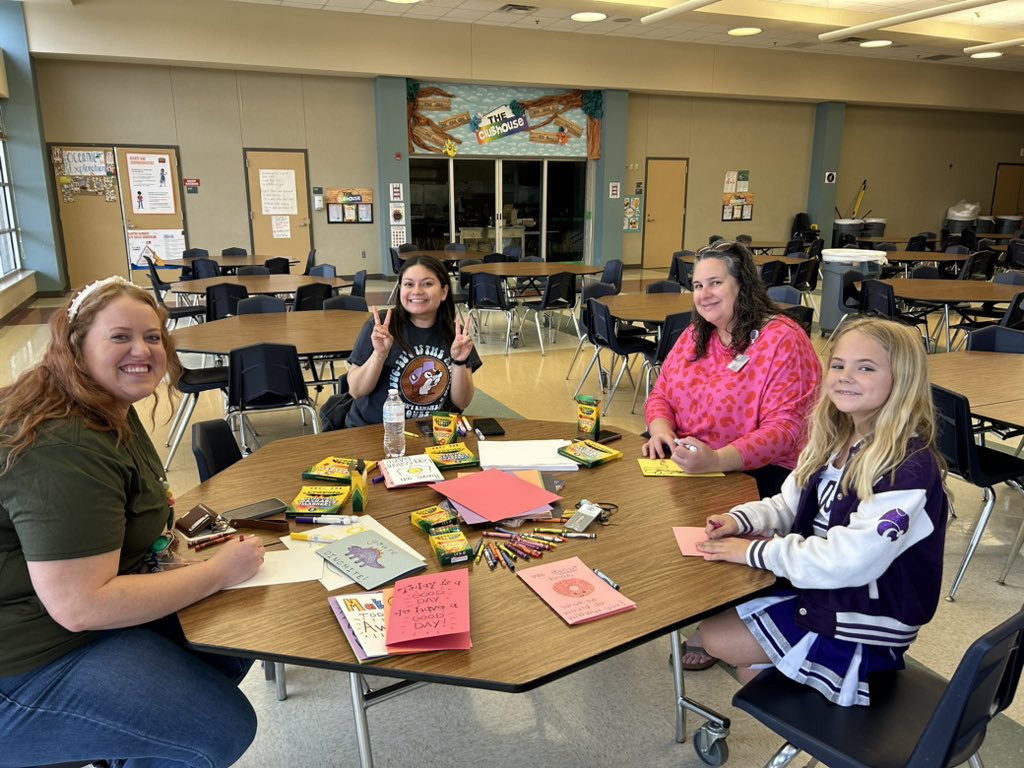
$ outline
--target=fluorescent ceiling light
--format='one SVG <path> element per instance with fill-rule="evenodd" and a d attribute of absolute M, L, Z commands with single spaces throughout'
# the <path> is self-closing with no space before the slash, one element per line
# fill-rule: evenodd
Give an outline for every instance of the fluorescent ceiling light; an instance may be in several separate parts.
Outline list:
<path fill-rule="evenodd" d="M 877 39 L 875 40 L 868 40 L 860 43 L 859 46 L 863 48 L 879 48 L 891 46 L 894 41 L 882 39 Z"/>
<path fill-rule="evenodd" d="M 964 53 L 971 54 L 997 50 L 1017 46 L 1024 45 L 1024 38 L 1018 38 L 994 43 L 982 44 L 964 48 Z"/>
<path fill-rule="evenodd" d="M 978 59 L 985 59 L 1001 57 L 1004 53 L 1001 51 L 986 51 L 971 54 L 971 58 Z"/>
<path fill-rule="evenodd" d="M 757 27 L 738 27 L 729 30 L 727 35 L 739 37 L 751 36 L 760 34 L 763 30 Z"/>
<path fill-rule="evenodd" d="M 679 4 L 656 12 L 640 18 L 640 22 L 643 24 L 653 23 L 676 15 L 682 13 L 701 8 L 718 2 L 718 0 L 688 0 Z"/>
<path fill-rule="evenodd" d="M 579 12 L 573 14 L 570 16 L 571 20 L 583 23 L 589 23 L 601 21 L 607 18 L 606 14 L 598 12 Z"/>
<path fill-rule="evenodd" d="M 421 0 L 386 0 L 386 2 L 397 4 L 415 4 Z"/>
<path fill-rule="evenodd" d="M 821 42 L 832 42 L 867 31 L 895 26 L 918 20 L 946 15 L 956 12 L 982 6 L 994 4 L 1002 0 L 964 0 L 932 8 L 853 26 L 817 35 Z"/>

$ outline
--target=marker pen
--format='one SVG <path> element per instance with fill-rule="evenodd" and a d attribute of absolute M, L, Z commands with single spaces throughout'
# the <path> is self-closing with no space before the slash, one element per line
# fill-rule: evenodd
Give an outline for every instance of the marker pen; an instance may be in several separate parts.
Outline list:
<path fill-rule="evenodd" d="M 697 446 L 691 444 L 683 443 L 682 439 L 676 438 L 675 440 L 675 444 L 682 447 L 691 452 L 696 453 L 698 450 Z"/>
<path fill-rule="evenodd" d="M 331 543 L 339 540 L 339 537 L 313 533 L 291 533 L 290 538 L 294 540 L 322 543 Z"/>
<path fill-rule="evenodd" d="M 226 536 L 205 541 L 194 546 L 194 551 L 199 551 L 224 542 L 234 538 L 233 534 L 228 534 Z"/>
<path fill-rule="evenodd" d="M 477 437 L 479 441 L 485 441 L 486 439 L 485 435 L 482 432 L 479 428 L 477 428 L 474 430 Z"/>
<path fill-rule="evenodd" d="M 297 517 L 293 518 L 294 522 L 305 524 L 330 524 L 347 525 L 355 523 L 359 521 L 359 517 L 353 516 L 321 515 L 322 516 Z"/>

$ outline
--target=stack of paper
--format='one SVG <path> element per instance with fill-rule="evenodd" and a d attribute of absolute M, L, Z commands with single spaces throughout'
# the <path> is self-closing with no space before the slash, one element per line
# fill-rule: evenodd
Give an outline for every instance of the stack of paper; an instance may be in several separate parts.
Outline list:
<path fill-rule="evenodd" d="M 560 500 L 560 496 L 514 475 L 497 469 L 490 469 L 479 473 L 467 474 L 456 479 L 434 484 L 429 486 L 447 497 L 467 522 L 497 522 L 511 518 L 534 515 L 540 516 L 549 513 L 552 504 Z"/>
<path fill-rule="evenodd" d="M 376 591 L 328 597 L 329 603 L 359 662 L 371 661 L 391 655 L 441 650 L 463 650 L 471 648 L 468 579 L 468 569 L 402 579 L 392 588 Z"/>
<path fill-rule="evenodd" d="M 558 453 L 558 449 L 571 444 L 569 440 L 498 441 L 481 441 L 477 446 L 480 456 L 480 465 L 482 469 L 500 469 L 509 471 L 534 469 L 542 471 L 576 471 L 580 467 L 577 463 Z"/>

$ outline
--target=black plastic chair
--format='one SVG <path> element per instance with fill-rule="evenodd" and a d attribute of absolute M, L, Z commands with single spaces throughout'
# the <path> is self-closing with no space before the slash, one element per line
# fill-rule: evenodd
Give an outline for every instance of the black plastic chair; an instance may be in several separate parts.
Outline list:
<path fill-rule="evenodd" d="M 192 448 L 198 471 L 200 482 L 204 482 L 242 459 L 242 455 L 233 433 L 227 421 L 222 418 L 194 423 L 192 427 Z"/>
<path fill-rule="evenodd" d="M 206 321 L 214 321 L 238 314 L 237 307 L 239 301 L 248 297 L 248 291 L 245 286 L 233 283 L 220 283 L 206 287 Z"/>
<path fill-rule="evenodd" d="M 1024 354 L 1024 330 L 1016 329 L 1001 324 L 976 330 L 969 335 L 967 347 L 968 351 L 980 351 L 1015 354 Z M 1013 316 L 1020 318 L 1024 310 L 1020 305 L 1024 302 L 1024 292 L 1015 295 L 1011 308 L 1014 312 Z"/>
<path fill-rule="evenodd" d="M 332 278 L 336 278 L 337 274 L 336 267 L 332 264 L 325 263 L 325 264 L 316 265 L 311 270 L 309 276 Z"/>
<path fill-rule="evenodd" d="M 314 248 L 309 251 L 303 272 L 302 273 L 303 276 L 308 276 L 310 272 L 315 265 L 316 249 Z"/>
<path fill-rule="evenodd" d="M 468 266 L 482 263 L 480 259 L 470 258 L 462 259 L 457 262 L 456 270 L 455 285 L 457 289 L 453 294 L 453 300 L 461 317 L 463 305 L 468 306 L 470 282 L 471 275 L 462 271 Z"/>
<path fill-rule="evenodd" d="M 352 296 L 365 298 L 366 292 L 367 270 L 363 269 L 356 272 L 353 277 L 353 283 L 349 294 Z"/>
<path fill-rule="evenodd" d="M 239 301 L 236 308 L 238 315 L 270 313 L 282 313 L 287 311 L 287 306 L 285 301 L 277 297 L 265 295 L 259 295 L 246 298 Z"/>
<path fill-rule="evenodd" d="M 614 285 L 616 294 L 620 293 L 622 289 L 623 265 L 623 260 L 615 258 L 609 260 L 605 263 L 600 282 Z"/>
<path fill-rule="evenodd" d="M 994 251 L 979 251 L 969 255 L 956 277 L 962 280 L 976 280 L 989 281 L 994 278 L 997 256 Z"/>
<path fill-rule="evenodd" d="M 684 290 L 688 290 L 692 291 L 692 280 L 693 264 L 685 262 L 685 257 L 691 257 L 695 255 L 693 251 L 685 250 L 681 250 L 673 253 L 668 278 L 680 284 Z"/>
<path fill-rule="evenodd" d="M 183 396 L 170 426 L 165 445 L 170 448 L 163 466 L 165 473 L 169 468 L 183 437 L 186 428 L 192 417 L 200 395 L 204 392 L 220 389 L 226 391 L 228 384 L 228 368 L 222 365 L 196 369 L 184 369 L 176 387 Z"/>
<path fill-rule="evenodd" d="M 270 274 L 290 274 L 290 266 L 289 259 L 284 257 L 274 257 L 264 261 L 264 266 L 270 270 Z"/>
<path fill-rule="evenodd" d="M 190 248 L 184 250 L 182 253 L 182 258 L 186 260 L 200 258 L 209 258 L 209 252 L 207 249 L 199 248 Z"/>
<path fill-rule="evenodd" d="M 172 328 L 176 326 L 179 320 L 188 319 L 194 322 L 200 322 L 206 316 L 206 306 L 201 304 L 193 305 L 168 305 L 165 301 L 165 292 L 171 289 L 172 285 L 161 280 L 153 262 L 148 256 L 144 256 L 147 266 L 147 275 L 157 302 L 168 312 L 169 322 Z"/>
<path fill-rule="evenodd" d="M 998 319 L 982 319 L 993 316 L 981 308 L 969 310 L 965 309 L 960 312 L 963 317 L 962 321 L 950 326 L 953 332 L 966 332 L 967 349 L 983 348 L 976 345 L 987 342 L 980 341 L 989 337 L 984 335 L 972 342 L 973 338 L 982 331 L 988 331 L 995 328 L 1011 329 L 1017 332 L 1024 331 L 1024 291 L 1015 295 Z M 965 339 L 961 338 L 953 349 L 959 348 Z M 992 349 L 986 351 L 1019 351 L 1015 349 L 1009 350 L 1000 350 Z"/>
<path fill-rule="evenodd" d="M 785 281 L 788 273 L 788 269 L 784 262 L 777 260 L 772 260 L 763 263 L 759 269 L 759 274 L 763 283 L 767 287 L 782 285 Z"/>
<path fill-rule="evenodd" d="M 420 250 L 418 245 L 413 243 L 404 243 L 397 247 L 398 253 L 416 252 L 416 251 Z M 464 245 L 461 249 L 464 250 Z"/>
<path fill-rule="evenodd" d="M 368 312 L 368 306 L 365 297 L 346 294 L 340 294 L 324 300 L 322 309 L 327 310 L 350 310 Z"/>
<path fill-rule="evenodd" d="M 402 260 L 401 260 L 398 249 L 390 246 L 389 253 L 392 270 L 397 277 L 401 269 Z"/>
<path fill-rule="evenodd" d="M 221 269 L 219 263 L 209 258 L 200 258 L 192 260 L 191 265 L 194 279 L 201 279 L 217 277 L 221 275 Z"/>
<path fill-rule="evenodd" d="M 319 420 L 309 396 L 296 349 L 294 345 L 268 344 L 258 344 L 232 350 L 229 357 L 229 377 L 227 401 L 227 412 L 229 420 L 238 418 L 242 445 L 245 452 L 250 451 L 246 427 L 246 414 L 255 411 L 277 411 L 285 409 L 298 409 L 304 415 L 309 414 L 315 434 L 319 432 Z"/>
<path fill-rule="evenodd" d="M 939 430 L 938 446 L 949 472 L 982 489 L 983 493 L 983 508 L 946 600 L 953 601 L 970 562 L 976 550 L 995 505 L 996 496 L 993 486 L 1003 482 L 1016 489 L 1024 500 L 1024 491 L 1019 480 L 1024 474 L 1024 459 L 975 443 L 969 401 L 965 396 L 933 384 L 932 393 Z M 1011 551 L 1010 560 L 998 582 L 1002 583 L 1016 553 Z"/>
<path fill-rule="evenodd" d="M 812 256 L 796 265 L 790 276 L 789 285 L 799 291 L 801 295 L 801 301 L 806 298 L 810 307 L 815 308 L 813 293 L 817 287 L 820 271 L 820 257 Z"/>
<path fill-rule="evenodd" d="M 684 330 L 691 324 L 692 312 L 683 312 L 667 316 L 661 327 L 657 341 L 653 351 L 644 352 L 644 360 L 641 372 L 644 378 L 644 393 L 645 401 L 649 396 L 655 379 L 660 372 L 662 364 Z M 640 391 L 639 385 L 635 392 L 631 409 L 631 413 L 635 413 Z"/>
<path fill-rule="evenodd" d="M 906 250 L 909 252 L 922 252 L 926 250 L 927 240 L 923 234 L 919 234 L 909 238 L 907 244 Z"/>
<path fill-rule="evenodd" d="M 1007 243 L 1006 262 L 1006 267 L 1011 270 L 1018 269 L 1024 269 L 1024 240 L 1018 239 L 1012 239 Z"/>
<path fill-rule="evenodd" d="M 734 694 L 733 704 L 788 741 L 765 766 L 784 768 L 802 751 L 832 768 L 950 768 L 970 762 L 973 767 L 982 765 L 977 755 L 991 721 L 1013 701 L 1024 661 L 1024 611 L 1019 612 L 972 642 L 949 681 L 922 666 L 881 674 L 871 680 L 871 706 L 837 707 L 810 687 L 789 679 L 773 668 L 763 671 Z"/>
<path fill-rule="evenodd" d="M 271 273 L 268 267 L 260 265 L 244 265 L 236 268 L 235 274 L 239 276 L 257 275 L 262 276 L 270 275 Z"/>
<path fill-rule="evenodd" d="M 841 288 L 838 298 L 838 311 L 840 315 L 840 320 L 832 330 L 829 337 L 833 337 L 848 317 L 859 313 L 861 301 L 861 292 L 856 283 L 864 281 L 864 273 L 855 269 L 851 269 L 844 272 L 841 276 Z"/>
<path fill-rule="evenodd" d="M 678 282 L 671 280 L 662 280 L 650 283 L 646 285 L 645 290 L 646 294 L 665 293 L 682 293 L 682 287 Z"/>
<path fill-rule="evenodd" d="M 240 247 L 230 247 L 222 249 L 221 254 L 223 256 L 242 256 L 247 255 L 247 249 Z"/>
<path fill-rule="evenodd" d="M 584 283 L 581 291 L 580 314 L 578 326 L 581 330 L 578 344 L 572 359 L 566 377 L 566 381 L 570 378 L 582 348 L 588 341 L 593 345 L 595 341 L 591 338 L 588 305 L 590 299 L 613 295 L 617 293 L 613 285 L 598 281 Z M 600 369 L 600 360 L 597 361 Z"/>
<path fill-rule="evenodd" d="M 806 306 L 801 303 L 802 293 L 791 285 L 772 286 L 767 289 L 768 296 L 775 302 L 791 305 L 784 308 L 780 307 L 779 311 L 799 324 L 810 337 L 812 331 L 814 309 Z"/>
<path fill-rule="evenodd" d="M 518 304 L 509 297 L 506 286 L 503 279 L 495 275 L 476 273 L 471 275 L 468 302 L 468 311 L 469 319 L 476 328 L 480 343 L 485 343 L 479 327 L 478 313 L 500 312 L 505 316 L 507 328 L 506 328 L 504 352 L 507 356 L 511 340 L 511 332 L 513 317 Z"/>
<path fill-rule="evenodd" d="M 322 283 L 314 283 L 300 286 L 299 286 L 295 293 L 294 304 L 293 308 L 295 311 L 321 310 L 325 301 L 334 295 L 334 288 L 328 284 Z"/>
<path fill-rule="evenodd" d="M 630 359 L 637 354 L 653 354 L 657 343 L 646 338 L 634 336 L 624 337 L 616 332 L 616 325 L 608 306 L 596 299 L 589 299 L 588 306 L 590 327 L 588 333 L 595 341 L 595 353 L 574 396 L 576 396 L 603 348 L 612 352 L 613 358 L 609 368 L 609 374 L 614 370 L 615 358 L 619 357 L 622 361 L 614 383 L 611 387 L 602 414 L 606 415 L 623 376 L 628 371 Z"/>
<path fill-rule="evenodd" d="M 804 250 L 804 245 L 803 236 L 790 239 L 787 243 L 785 251 L 787 255 L 795 253 L 799 254 L 803 254 Z"/>
<path fill-rule="evenodd" d="M 891 285 L 875 280 L 864 280 L 861 284 L 861 293 L 860 314 L 878 316 L 893 320 L 916 328 L 921 335 L 927 351 L 931 349 L 931 339 L 928 333 L 926 313 L 918 314 L 905 313 L 900 309 L 895 297 L 894 290 Z"/>
<path fill-rule="evenodd" d="M 577 302 L 576 279 L 574 274 L 567 272 L 560 272 L 548 277 L 540 300 L 522 302 L 525 312 L 520 323 L 520 332 L 529 312 L 533 313 L 542 355 L 546 355 L 540 318 L 544 314 L 548 327 L 554 327 L 554 321 L 550 313 L 569 312 L 576 330 L 577 337 L 581 334 L 574 310 Z"/>
<path fill-rule="evenodd" d="M 500 263 L 505 263 L 517 261 L 518 260 L 501 253 L 494 252 L 486 255 L 483 258 L 483 263 L 487 264 Z"/>
<path fill-rule="evenodd" d="M 543 293 L 546 281 L 546 277 L 536 276 L 520 277 L 515 279 L 515 293 L 516 297 L 520 298 L 527 294 L 538 297 Z M 519 258 L 519 262 L 534 263 L 544 263 L 544 259 L 539 256 L 530 256 L 523 258 Z M 509 246 L 506 250 L 514 246 Z"/>
<path fill-rule="evenodd" d="M 522 250 L 521 246 L 509 245 L 502 248 L 502 253 L 514 260 L 518 261 L 522 259 Z"/>

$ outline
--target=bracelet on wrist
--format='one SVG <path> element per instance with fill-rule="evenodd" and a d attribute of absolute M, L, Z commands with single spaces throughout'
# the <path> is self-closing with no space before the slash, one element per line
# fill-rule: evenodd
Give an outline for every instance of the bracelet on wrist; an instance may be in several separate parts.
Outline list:
<path fill-rule="evenodd" d="M 468 357 L 463 360 L 458 360 L 452 359 L 451 364 L 454 366 L 467 366 L 469 361 Z"/>

